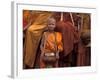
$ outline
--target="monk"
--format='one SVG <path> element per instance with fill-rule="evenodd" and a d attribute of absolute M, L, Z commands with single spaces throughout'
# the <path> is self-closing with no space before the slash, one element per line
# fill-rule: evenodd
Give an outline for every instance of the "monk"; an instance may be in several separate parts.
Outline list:
<path fill-rule="evenodd" d="M 58 67 L 59 52 L 63 51 L 62 37 L 61 33 L 57 32 L 54 31 L 54 29 L 56 26 L 56 20 L 55 19 L 51 17 L 51 18 L 48 19 L 47 24 L 48 31 L 44 32 L 42 39 L 41 45 L 41 49 L 40 62 L 40 68 L 53 67 Z M 49 60 L 48 62 L 48 59 L 44 61 L 44 58 L 43 60 L 44 56 L 47 56 L 45 55 L 50 56 L 46 58 L 53 57 L 54 57 L 53 60 Z"/>

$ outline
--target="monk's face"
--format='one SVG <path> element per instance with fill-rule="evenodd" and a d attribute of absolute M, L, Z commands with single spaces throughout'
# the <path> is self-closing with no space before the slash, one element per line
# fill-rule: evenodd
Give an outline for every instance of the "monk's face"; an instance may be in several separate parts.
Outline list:
<path fill-rule="evenodd" d="M 56 23 L 55 19 L 49 19 L 48 22 L 48 30 L 50 31 L 54 31 L 55 26 L 56 28 Z"/>

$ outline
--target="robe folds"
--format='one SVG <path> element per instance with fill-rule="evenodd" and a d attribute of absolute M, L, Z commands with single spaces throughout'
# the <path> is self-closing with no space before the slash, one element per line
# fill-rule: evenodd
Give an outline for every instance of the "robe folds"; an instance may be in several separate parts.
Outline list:
<path fill-rule="evenodd" d="M 45 53 L 55 53 L 53 54 L 58 55 L 59 58 L 59 55 L 58 51 L 61 52 L 63 51 L 63 47 L 62 38 L 62 34 L 58 32 L 52 32 L 46 31 L 48 32 L 44 32 L 42 39 L 41 46 L 41 53 L 40 57 L 41 55 L 40 60 L 40 66 L 39 64 L 40 68 L 46 68 L 47 65 L 47 63 L 46 63 L 42 60 L 43 56 L 41 56 Z M 57 62 L 51 63 L 53 64 L 48 63 L 50 65 L 53 67 L 58 67 L 58 60 L 55 61 Z M 56 54 L 57 52 L 58 54 Z"/>
<path fill-rule="evenodd" d="M 60 57 L 65 56 L 63 58 L 64 58 L 68 60 L 69 58 L 72 58 L 72 57 L 69 57 L 69 54 L 71 56 L 72 53 L 75 52 L 76 54 L 75 55 L 77 56 L 77 63 L 74 63 L 77 64 L 76 66 L 86 66 L 86 65 L 90 65 L 90 62 L 91 60 L 90 59 L 91 58 L 90 50 L 91 46 L 87 48 L 86 47 L 83 43 L 82 41 L 80 41 L 80 39 L 81 37 L 80 37 L 80 33 L 78 33 L 78 31 L 77 31 L 76 27 L 72 25 L 71 20 L 70 20 L 70 17 L 67 17 L 66 13 L 64 13 L 64 18 L 63 18 L 63 21 L 60 21 L 60 18 L 61 18 L 61 13 L 60 12 L 58 13 L 58 12 L 57 13 L 54 12 L 54 14 L 52 12 L 45 12 L 45 11 L 42 12 L 42 11 L 39 12 L 37 11 L 37 12 L 34 11 L 33 13 L 34 14 L 32 18 L 34 19 L 32 21 L 33 22 L 32 25 L 27 28 L 26 35 L 25 36 L 24 50 L 23 51 L 24 54 L 23 53 L 24 57 L 23 57 L 24 59 L 23 61 L 25 66 L 26 65 L 29 66 L 29 68 L 33 68 L 35 64 L 37 65 L 38 62 L 40 61 L 38 60 L 40 55 L 41 55 L 39 54 L 40 53 L 40 41 L 44 31 L 45 31 L 45 29 L 48 27 L 46 26 L 48 24 L 46 23 L 47 19 L 52 16 L 54 15 L 55 18 L 56 19 L 57 23 L 56 23 L 57 25 L 56 25 L 57 26 L 56 28 L 55 31 L 60 32 L 62 33 L 63 52 L 62 52 L 63 54 L 62 53 Z M 83 17 L 83 27 L 82 30 L 87 30 L 89 26 L 89 29 L 90 29 L 90 25 L 89 25 L 90 24 L 89 17 L 88 16 L 85 16 L 85 13 Z M 62 64 L 65 64 L 66 63 L 66 60 L 65 60 L 65 62 L 64 61 L 61 61 L 62 62 Z M 26 25 L 27 22 L 23 20 L 25 23 L 23 23 L 23 25 Z M 87 64 L 87 59 L 89 59 Z M 77 49 L 75 49 L 75 45 Z M 87 56 L 88 56 L 88 58 L 86 59 Z M 75 52 L 75 50 L 78 50 Z M 65 65 L 65 67 L 68 67 Z M 75 49 L 74 51 L 72 50 Z M 68 13 L 68 15 L 70 14 Z M 87 51 L 89 52 L 87 53 Z M 85 17 L 87 17 L 85 18 Z M 39 53 L 37 54 L 37 53 Z M 66 57 L 66 56 L 68 56 Z M 55 14 L 55 15 L 54 14 Z M 88 19 L 87 19 L 88 18 Z M 85 20 L 86 19 L 86 20 Z M 84 35 L 83 36 L 84 36 Z M 85 36 L 86 37 L 86 36 Z M 78 48 L 77 47 L 78 47 Z M 89 48 L 89 49 L 88 48 Z M 85 53 L 86 53 L 86 54 Z M 89 54 L 88 53 L 89 53 Z M 90 58 L 89 57 L 90 57 Z M 64 62 L 64 63 L 63 63 Z"/>
<path fill-rule="evenodd" d="M 44 52 L 46 53 L 50 53 L 55 52 L 59 50 L 60 52 L 64 50 L 63 49 L 62 37 L 61 33 L 57 32 L 51 32 L 53 33 L 49 32 L 44 32 L 42 39 L 43 46 L 42 45 L 41 43 L 42 48 L 44 48 Z M 44 46 L 46 47 L 42 47 Z"/>
<path fill-rule="evenodd" d="M 70 22 L 65 22 L 61 21 L 57 23 L 57 27 L 56 30 L 62 33 L 63 40 L 64 52 L 65 57 L 66 56 L 70 53 L 72 53 L 70 52 L 74 49 L 74 45 L 79 42 L 79 37 L 78 33 L 75 28 Z"/>
<path fill-rule="evenodd" d="M 40 12 L 42 13 L 37 13 L 38 15 L 34 22 L 27 30 L 25 38 L 24 50 L 23 54 L 24 52 L 23 56 L 24 54 L 23 60 L 24 58 L 23 62 L 25 66 L 26 65 L 31 68 L 34 66 L 36 56 L 39 43 L 43 32 L 46 28 L 47 23 L 47 19 L 52 16 L 52 13 L 50 12 Z"/>

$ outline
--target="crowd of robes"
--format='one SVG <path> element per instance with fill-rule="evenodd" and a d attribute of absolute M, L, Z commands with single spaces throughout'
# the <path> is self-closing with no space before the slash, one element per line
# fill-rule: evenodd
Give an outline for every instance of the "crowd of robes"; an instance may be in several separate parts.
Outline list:
<path fill-rule="evenodd" d="M 45 12 L 41 11 L 43 12 L 32 12 L 35 14 L 32 14 L 32 18 L 36 18 L 35 19 L 30 26 L 26 29 L 24 34 L 25 34 L 24 40 L 23 51 L 23 64 L 24 69 L 28 69 L 39 68 L 40 60 L 40 48 L 41 38 L 44 31 L 46 31 L 47 28 L 46 23 L 47 19 L 52 16 L 56 19 L 57 23 L 55 30 L 55 31 L 60 32 L 62 33 L 63 41 L 63 50 L 59 56 L 60 56 L 59 62 L 59 66 L 57 67 L 68 67 L 85 66 L 89 66 L 91 65 L 91 61 L 90 42 L 90 16 L 87 14 L 81 14 L 79 15 L 83 15 L 83 24 L 81 22 L 80 25 L 82 24 L 83 25 L 82 30 L 80 34 L 80 30 L 76 27 L 78 27 L 78 22 L 82 20 L 80 19 L 78 19 L 76 15 L 76 13 L 73 18 L 74 20 L 74 25 L 73 25 L 70 14 L 68 13 L 63 13 L 63 20 L 60 20 L 61 16 L 61 13 L 59 12 Z"/>

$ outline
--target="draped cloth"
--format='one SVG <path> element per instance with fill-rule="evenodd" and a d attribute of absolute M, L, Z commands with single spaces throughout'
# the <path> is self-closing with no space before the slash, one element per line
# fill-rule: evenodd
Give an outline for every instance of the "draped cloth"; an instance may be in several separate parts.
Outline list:
<path fill-rule="evenodd" d="M 34 13 L 35 16 L 36 14 L 35 18 L 33 17 L 34 18 L 34 22 L 33 23 L 27 30 L 25 38 L 24 51 L 24 64 L 30 66 L 28 67 L 32 67 L 32 69 L 35 63 L 36 56 L 39 45 L 39 41 L 40 42 L 43 31 L 46 29 L 46 22 L 49 17 L 53 15 L 51 12 L 40 12 L 38 13 Z M 78 46 L 79 47 L 78 50 L 77 61 L 78 59 L 77 63 L 77 66 L 83 65 L 81 66 L 85 65 L 84 62 L 86 56 L 83 54 L 87 51 L 86 50 L 82 43 L 80 43 L 79 34 L 76 29 L 75 26 L 73 26 L 71 22 L 72 21 L 68 22 L 70 20 L 66 20 L 60 21 L 60 13 L 59 13 L 58 17 L 57 15 L 53 16 L 59 18 L 59 19 L 55 21 L 57 21 L 57 26 L 55 30 L 56 31 L 61 32 L 62 34 L 63 50 L 64 51 L 62 55 L 65 56 L 70 55 L 73 50 L 76 44 L 79 43 Z M 67 19 L 66 16 L 67 15 L 64 15 L 64 19 Z M 87 21 L 88 25 L 90 23 L 88 22 L 90 21 L 84 20 Z M 86 21 L 85 23 L 84 21 L 84 27 L 85 25 Z M 58 15 L 58 12 L 57 13 Z"/>
<path fill-rule="evenodd" d="M 42 40 L 43 42 L 42 43 L 46 42 L 45 43 L 44 45 L 45 47 L 44 51 L 45 50 L 44 52 L 48 53 L 49 51 L 49 53 L 52 52 L 50 53 L 55 52 L 58 50 L 61 52 L 63 49 L 62 37 L 61 33 L 57 32 L 51 32 L 53 33 L 48 32 L 44 32 L 44 34 Z M 41 43 L 41 45 L 42 45 L 42 44 Z"/>
<path fill-rule="evenodd" d="M 26 33 L 25 40 L 24 53 L 23 51 L 24 55 L 24 58 L 23 56 L 24 61 L 24 65 L 26 65 L 32 68 L 34 65 L 36 56 L 39 43 L 43 32 L 46 28 L 46 24 L 48 24 L 46 22 L 49 17 L 53 15 L 52 14 L 51 12 L 41 12 L 36 14 L 38 14 L 38 15 L 35 19 L 34 23 L 28 28 Z"/>
<path fill-rule="evenodd" d="M 75 29 L 75 25 L 74 27 L 71 22 L 67 21 L 66 22 L 64 21 L 59 21 L 57 24 L 56 31 L 58 31 L 62 33 L 62 35 L 63 41 L 62 39 L 63 43 L 63 54 L 59 55 L 61 56 L 59 62 L 59 66 L 64 67 L 72 66 L 76 66 L 76 58 L 77 48 L 79 40 L 79 35 L 76 28 Z"/>
<path fill-rule="evenodd" d="M 60 21 L 57 22 L 57 26 L 55 30 L 61 32 L 62 33 L 63 41 L 64 53 L 65 54 L 60 56 L 66 56 L 62 58 L 64 59 L 62 60 L 66 60 L 65 61 L 69 59 L 70 62 L 70 59 L 74 57 L 71 56 L 74 55 L 75 55 L 77 59 L 76 58 L 75 65 L 76 66 L 85 66 L 90 65 L 91 57 L 90 51 L 90 47 L 87 48 L 83 43 L 80 38 L 81 38 L 80 35 L 82 35 L 81 33 L 77 31 L 76 27 L 72 25 L 71 21 L 72 22 L 73 21 L 67 20 L 66 15 L 65 16 L 64 14 L 63 19 L 64 20 Z M 90 29 L 90 25 L 89 16 L 90 15 L 84 14 L 83 19 L 82 31 L 85 30 Z M 87 33 L 86 31 L 85 34 L 87 34 L 87 35 L 84 35 L 86 37 L 88 34 Z M 74 59 L 71 60 L 73 61 L 71 62 L 74 62 Z M 62 61 L 62 63 L 63 65 L 64 61 Z"/>
<path fill-rule="evenodd" d="M 64 52 L 64 56 L 67 56 L 70 52 L 71 54 L 71 52 L 74 48 L 74 46 L 77 42 L 78 44 L 79 38 L 79 36 L 75 28 L 70 22 L 65 22 L 61 21 L 57 23 L 57 26 L 56 30 L 62 33 L 63 40 Z"/>
<path fill-rule="evenodd" d="M 45 64 L 45 62 L 42 60 L 42 54 L 44 54 L 44 53 L 55 53 L 55 55 L 57 55 L 56 53 L 59 51 L 60 52 L 63 51 L 62 36 L 61 33 L 58 32 L 44 32 L 43 37 L 42 37 L 42 42 L 41 42 L 41 50 L 43 50 L 43 51 L 41 51 L 41 57 L 40 57 L 40 68 L 46 68 L 47 64 Z M 53 67 L 58 67 L 58 60 L 55 63 L 52 64 Z M 49 65 L 51 65 L 49 64 Z M 43 53 L 42 53 L 43 52 Z M 59 54 L 58 54 L 59 55 Z"/>

